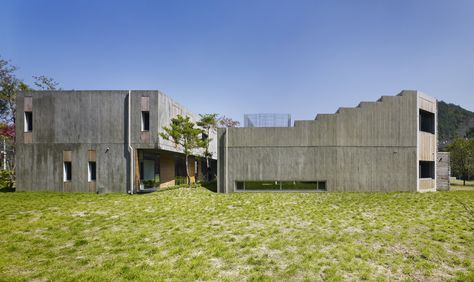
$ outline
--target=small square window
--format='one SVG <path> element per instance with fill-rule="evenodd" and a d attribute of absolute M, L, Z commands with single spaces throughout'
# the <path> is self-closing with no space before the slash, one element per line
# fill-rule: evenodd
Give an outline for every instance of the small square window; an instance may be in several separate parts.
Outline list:
<path fill-rule="evenodd" d="M 88 180 L 89 182 L 96 181 L 96 162 L 94 161 L 89 161 L 88 166 Z"/>
<path fill-rule="evenodd" d="M 419 161 L 419 178 L 428 178 L 435 179 L 435 162 L 433 161 Z"/>
<path fill-rule="evenodd" d="M 72 180 L 72 166 L 70 161 L 65 161 L 63 167 L 63 178 L 64 182 L 68 182 Z"/>
<path fill-rule="evenodd" d="M 141 126 L 141 131 L 149 131 L 149 111 L 142 111 Z"/>
<path fill-rule="evenodd" d="M 28 111 L 24 112 L 24 132 L 32 132 L 33 128 L 33 122 L 32 113 L 31 111 Z"/>

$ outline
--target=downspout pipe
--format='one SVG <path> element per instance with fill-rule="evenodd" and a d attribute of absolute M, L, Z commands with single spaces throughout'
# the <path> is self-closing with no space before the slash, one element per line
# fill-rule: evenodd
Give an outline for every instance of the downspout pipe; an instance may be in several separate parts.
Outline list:
<path fill-rule="evenodd" d="M 131 145 L 131 90 L 129 90 L 128 97 L 128 145 L 130 160 L 130 183 L 129 194 L 133 194 L 134 192 L 134 178 L 133 180 L 134 172 L 133 152 L 133 149 Z"/>
<path fill-rule="evenodd" d="M 229 127 L 226 127 L 226 131 L 225 151 L 225 193 L 228 193 L 228 156 L 229 158 L 228 151 L 228 145 Z"/>

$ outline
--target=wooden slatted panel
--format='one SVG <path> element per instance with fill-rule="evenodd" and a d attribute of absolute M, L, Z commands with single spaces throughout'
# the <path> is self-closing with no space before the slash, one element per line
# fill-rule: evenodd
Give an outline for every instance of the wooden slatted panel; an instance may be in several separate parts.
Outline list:
<path fill-rule="evenodd" d="M 420 190 L 433 189 L 434 187 L 434 179 L 419 179 L 419 188 Z"/>
<path fill-rule="evenodd" d="M 63 151 L 63 161 L 67 161 L 71 162 L 72 160 L 72 151 Z"/>
<path fill-rule="evenodd" d="M 63 191 L 66 192 L 73 192 L 72 189 L 72 183 L 70 182 L 63 182 Z"/>
<path fill-rule="evenodd" d="M 422 97 L 419 97 L 419 108 L 426 111 L 434 113 L 435 111 L 435 103 L 432 101 L 427 100 Z"/>
<path fill-rule="evenodd" d="M 170 186 L 175 185 L 175 159 L 174 155 L 167 153 L 161 152 L 160 155 L 160 187 L 166 187 Z"/>
<path fill-rule="evenodd" d="M 149 97 L 145 96 L 142 96 L 141 99 L 141 111 L 149 111 Z"/>
<path fill-rule="evenodd" d="M 436 144 L 435 135 L 430 133 L 420 131 L 419 134 L 419 143 L 420 141 L 419 148 L 419 159 L 423 161 L 435 161 L 435 156 Z"/>
<path fill-rule="evenodd" d="M 88 192 L 95 193 L 96 193 L 97 189 L 96 191 L 96 182 L 94 181 L 90 181 L 92 182 L 88 182 Z"/>
<path fill-rule="evenodd" d="M 24 143 L 27 144 L 31 144 L 32 142 L 32 132 L 25 132 L 23 133 L 24 137 Z"/>
<path fill-rule="evenodd" d="M 96 162 L 96 150 L 88 150 L 88 161 L 91 161 Z"/>
<path fill-rule="evenodd" d="M 32 111 L 33 109 L 33 104 L 32 97 L 25 97 L 24 100 L 24 111 Z"/>

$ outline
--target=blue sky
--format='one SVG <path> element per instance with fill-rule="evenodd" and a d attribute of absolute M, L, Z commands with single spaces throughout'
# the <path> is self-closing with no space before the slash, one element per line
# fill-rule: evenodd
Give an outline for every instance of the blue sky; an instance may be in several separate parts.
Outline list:
<path fill-rule="evenodd" d="M 437 98 L 474 110 L 474 1 L 385 1 L 381 0 L 365 1 L 266 1 L 260 0 L 240 1 L 44 1 L 3 0 L 0 4 L 0 55 L 19 67 L 17 75 L 30 84 L 32 75 L 47 75 L 55 78 L 63 89 L 159 89 L 193 111 L 202 113 L 217 112 L 241 121 L 244 113 L 260 113 L 264 112 L 291 113 L 294 119 L 313 119 L 317 113 L 333 113 L 341 106 L 355 106 L 361 101 L 373 101 L 382 95 L 395 95 L 403 89 L 417 89 Z"/>

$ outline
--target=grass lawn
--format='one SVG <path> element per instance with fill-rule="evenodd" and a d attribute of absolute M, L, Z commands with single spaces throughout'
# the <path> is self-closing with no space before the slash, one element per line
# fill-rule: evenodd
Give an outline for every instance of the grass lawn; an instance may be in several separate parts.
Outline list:
<path fill-rule="evenodd" d="M 450 189 L 455 191 L 460 190 L 469 190 L 474 191 L 474 182 L 473 180 L 467 181 L 466 182 L 465 186 L 463 180 L 459 180 L 455 179 L 457 180 L 450 180 Z"/>
<path fill-rule="evenodd" d="M 463 191 L 428 193 L 252 193 L 216 194 L 200 188 L 192 192 L 172 190 L 143 195 L 108 194 L 28 193 L 0 193 L 0 281 L 46 280 L 59 281 L 82 280 L 110 281 L 125 280 L 172 280 L 176 281 L 207 280 L 219 281 L 258 280 L 298 281 L 303 280 L 451 280 L 474 281 L 474 217 L 458 201 L 472 208 L 474 204 L 474 191 Z"/>

